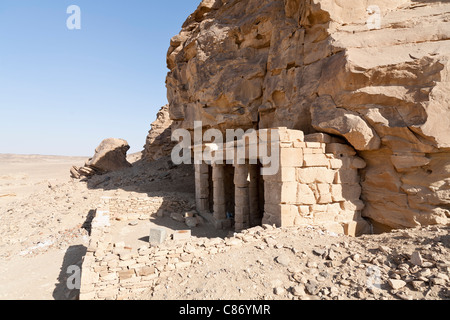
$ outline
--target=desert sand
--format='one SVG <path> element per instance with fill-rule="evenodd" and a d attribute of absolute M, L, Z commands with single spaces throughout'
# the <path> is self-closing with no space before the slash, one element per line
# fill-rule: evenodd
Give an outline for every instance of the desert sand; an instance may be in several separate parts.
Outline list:
<path fill-rule="evenodd" d="M 1 154 L 0 159 L 0 217 L 2 228 L 0 243 L 0 299 L 67 299 L 59 288 L 58 278 L 64 261 L 73 254 L 79 257 L 80 249 L 87 239 L 82 237 L 78 237 L 67 244 L 71 250 L 67 252 L 67 246 L 46 251 L 50 245 L 49 238 L 60 231 L 73 228 L 80 222 L 83 216 L 82 212 L 71 215 L 67 215 L 56 207 L 51 207 L 46 199 L 51 197 L 52 187 L 69 183 L 68 169 L 71 165 L 84 162 L 86 157 L 72 157 Z M 79 261 L 65 261 L 68 263 L 75 264 Z M 39 251 L 45 251 L 43 255 L 35 254 Z M 39 225 L 46 226 L 40 230 Z"/>
<path fill-rule="evenodd" d="M 29 299 L 33 300 L 64 299 L 78 299 L 79 290 L 68 290 L 66 283 L 69 276 L 67 272 L 69 266 L 76 265 L 80 267 L 89 242 L 89 225 L 101 197 L 107 195 L 127 195 L 134 192 L 145 193 L 164 191 L 194 193 L 192 168 L 183 167 L 167 172 L 169 167 L 166 159 L 152 164 L 140 163 L 140 153 L 128 155 L 128 160 L 134 164 L 133 168 L 108 174 L 108 182 L 98 186 L 105 178 L 101 175 L 82 181 L 70 178 L 69 170 L 73 165 L 82 166 L 89 157 L 68 157 L 33 155 L 18 155 L 4 154 L 0 155 L 0 299 Z M 170 181 L 172 175 L 181 178 L 181 183 L 161 185 L 161 180 Z"/>

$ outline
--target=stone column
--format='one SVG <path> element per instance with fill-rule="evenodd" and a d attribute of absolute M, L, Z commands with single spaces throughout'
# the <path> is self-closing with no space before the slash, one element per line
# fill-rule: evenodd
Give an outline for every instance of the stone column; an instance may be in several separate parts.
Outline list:
<path fill-rule="evenodd" d="M 246 163 L 245 165 L 235 165 L 235 174 L 234 178 L 235 190 L 235 228 L 238 232 L 243 230 L 249 228 L 250 224 L 250 215 L 249 200 L 250 196 L 249 189 L 249 167 Z"/>
<path fill-rule="evenodd" d="M 212 175 L 213 185 L 213 191 L 214 213 L 214 218 L 219 221 L 226 219 L 226 201 L 225 192 L 224 169 L 224 165 L 218 165 L 216 164 L 212 166 L 213 171 Z"/>
<path fill-rule="evenodd" d="M 196 198 L 196 208 L 199 213 L 209 213 L 209 198 L 210 194 L 209 177 L 209 166 L 204 163 L 200 164 L 195 164 L 195 176 Z"/>

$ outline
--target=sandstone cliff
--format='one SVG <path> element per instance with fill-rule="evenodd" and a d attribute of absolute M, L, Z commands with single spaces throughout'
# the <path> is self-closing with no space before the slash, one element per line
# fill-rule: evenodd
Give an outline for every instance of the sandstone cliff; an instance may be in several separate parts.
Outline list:
<path fill-rule="evenodd" d="M 450 220 L 450 7 L 449 1 L 419 0 L 204 0 L 184 24 L 179 35 L 172 37 L 167 62 L 170 70 L 167 80 L 170 115 L 175 127 L 192 129 L 194 121 L 203 121 L 204 128 L 266 128 L 282 126 L 302 130 L 306 133 L 324 132 L 345 138 L 369 164 L 361 172 L 363 193 L 362 198 L 366 204 L 363 215 L 382 227 L 399 228 L 433 224 L 448 224 Z"/>

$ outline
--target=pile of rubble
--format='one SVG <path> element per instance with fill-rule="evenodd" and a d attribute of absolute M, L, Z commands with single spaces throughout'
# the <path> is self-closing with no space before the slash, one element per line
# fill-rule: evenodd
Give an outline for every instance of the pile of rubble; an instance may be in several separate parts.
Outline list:
<path fill-rule="evenodd" d="M 449 283 L 450 269 L 450 243 L 449 228 L 432 227 L 393 232 L 380 235 L 367 235 L 360 238 L 352 238 L 335 234 L 313 227 L 298 227 L 277 229 L 266 225 L 245 231 L 225 240 L 218 239 L 194 241 L 179 248 L 183 249 L 193 247 L 196 258 L 189 268 L 181 270 L 176 269 L 169 275 L 159 278 L 151 288 L 140 295 L 140 299 L 173 299 L 198 300 L 213 299 L 300 300 L 320 299 L 325 300 L 359 300 L 363 299 L 390 300 L 421 300 L 450 299 Z"/>

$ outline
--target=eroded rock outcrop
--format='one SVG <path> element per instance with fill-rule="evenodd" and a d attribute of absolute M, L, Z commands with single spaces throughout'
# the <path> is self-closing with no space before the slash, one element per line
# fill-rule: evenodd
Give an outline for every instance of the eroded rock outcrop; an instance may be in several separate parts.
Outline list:
<path fill-rule="evenodd" d="M 167 80 L 170 115 L 175 127 L 193 129 L 193 121 L 202 121 L 205 128 L 267 128 L 280 126 L 301 130 L 307 133 L 324 132 L 345 138 L 368 164 L 361 172 L 363 193 L 362 198 L 366 204 L 363 214 L 381 227 L 399 228 L 433 224 L 448 224 L 450 220 L 450 7 L 449 1 L 404 0 L 204 0 L 184 24 L 180 34 L 172 38 L 167 60 L 170 71 Z"/>
<path fill-rule="evenodd" d="M 88 177 L 99 174 L 102 174 L 127 168 L 132 166 L 127 160 L 127 152 L 130 148 L 128 142 L 122 139 L 110 138 L 102 141 L 98 147 L 96 148 L 94 156 L 87 161 L 83 167 L 72 167 L 70 171 L 72 177 L 78 179 L 82 177 Z"/>

